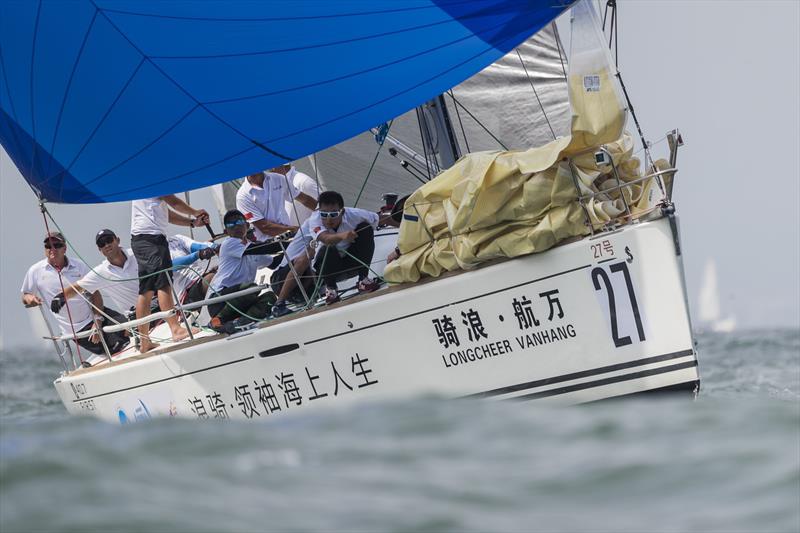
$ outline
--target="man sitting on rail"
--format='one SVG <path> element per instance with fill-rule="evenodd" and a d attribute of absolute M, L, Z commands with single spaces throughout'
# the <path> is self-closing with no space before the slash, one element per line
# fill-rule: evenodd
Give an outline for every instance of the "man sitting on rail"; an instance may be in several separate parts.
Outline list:
<path fill-rule="evenodd" d="M 328 305 L 339 300 L 336 282 L 357 275 L 359 279 L 357 286 L 359 292 L 371 292 L 379 287 L 379 282 L 367 277 L 375 246 L 374 239 L 374 231 L 377 226 L 379 218 L 378 214 L 367 210 L 356 208 L 345 208 L 343 197 L 336 191 L 324 191 L 319 198 L 319 209 L 303 224 L 287 250 L 287 261 L 291 260 L 295 271 L 302 277 L 306 271 L 310 261 L 307 249 L 313 240 L 323 245 L 317 249 L 314 264 L 314 269 L 322 279 L 325 289 L 325 300 Z M 287 314 L 286 300 L 297 284 L 287 262 L 273 276 L 273 282 L 280 285 L 279 295 L 273 315 L 278 316 Z"/>
<path fill-rule="evenodd" d="M 211 286 L 207 298 L 228 294 L 255 287 L 254 279 L 259 268 L 265 266 L 276 267 L 282 257 L 270 255 L 280 251 L 280 244 L 273 242 L 249 242 L 246 237 L 248 225 L 243 213 L 238 210 L 230 210 L 225 215 L 223 220 L 228 237 L 222 241 L 219 251 L 219 262 L 218 271 L 211 282 Z M 211 318 L 210 326 L 218 332 L 234 333 L 237 329 L 257 320 L 267 317 L 275 298 L 273 292 L 268 292 L 261 296 L 259 292 L 253 292 L 227 301 L 210 304 L 207 309 Z"/>
<path fill-rule="evenodd" d="M 22 301 L 27 306 L 46 305 L 54 312 L 63 336 L 94 329 L 94 333 L 89 337 L 76 340 L 80 346 L 95 354 L 100 354 L 104 351 L 100 336 L 102 334 L 111 354 L 120 351 L 128 342 L 124 331 L 108 334 L 102 332 L 102 327 L 109 324 L 105 315 L 124 320 L 119 314 L 104 306 L 100 292 L 95 290 L 87 300 L 82 298 L 76 299 L 65 308 L 62 290 L 70 290 L 71 285 L 91 272 L 81 260 L 66 256 L 66 241 L 60 232 L 51 232 L 44 238 L 45 250 L 45 259 L 31 266 L 26 274 L 22 287 Z"/>

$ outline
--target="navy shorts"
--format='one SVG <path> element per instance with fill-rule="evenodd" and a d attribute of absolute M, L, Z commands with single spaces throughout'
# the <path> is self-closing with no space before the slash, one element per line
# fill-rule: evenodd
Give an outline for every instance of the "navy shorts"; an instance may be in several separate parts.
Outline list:
<path fill-rule="evenodd" d="M 169 290 L 171 270 L 164 271 L 173 267 L 166 237 L 162 235 L 141 234 L 131 236 L 131 246 L 138 264 L 139 288 L 139 294 L 162 289 Z"/>

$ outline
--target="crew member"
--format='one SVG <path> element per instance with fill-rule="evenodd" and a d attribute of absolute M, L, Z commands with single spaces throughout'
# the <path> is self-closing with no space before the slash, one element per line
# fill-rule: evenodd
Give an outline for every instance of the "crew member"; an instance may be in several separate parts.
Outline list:
<path fill-rule="evenodd" d="M 378 214 L 367 210 L 356 208 L 345 208 L 342 195 L 334 191 L 324 191 L 319 198 L 319 209 L 304 224 L 287 251 L 288 260 L 292 260 L 296 272 L 303 277 L 305 271 L 307 256 L 306 249 L 313 239 L 319 244 L 314 261 L 314 269 L 322 279 L 325 289 L 325 301 L 329 304 L 339 300 L 336 282 L 349 277 L 358 276 L 357 288 L 359 292 L 371 292 L 379 287 L 378 281 L 367 277 L 374 250 L 374 231 L 378 223 Z M 288 273 L 288 265 L 284 265 L 283 275 L 286 279 L 282 283 L 276 305 L 278 309 L 277 314 L 283 314 L 286 299 L 296 285 L 295 276 Z M 279 283 L 281 275 L 276 272 L 276 279 Z"/>
<path fill-rule="evenodd" d="M 273 172 L 280 174 L 286 169 L 285 176 L 294 186 L 298 190 L 313 199 L 318 198 L 320 191 L 317 183 L 313 178 L 306 174 L 297 170 L 294 166 L 284 165 L 276 168 L 279 170 L 273 169 Z M 299 226 L 313 214 L 315 208 L 310 208 L 296 198 L 292 201 L 285 201 L 284 206 L 288 217 L 292 225 L 297 225 Z"/>
<path fill-rule="evenodd" d="M 291 221 L 284 206 L 286 202 L 291 202 L 295 199 L 308 208 L 312 210 L 316 208 L 316 199 L 297 189 L 292 182 L 286 175 L 292 167 L 288 165 L 281 165 L 266 172 L 259 172 L 249 175 L 245 178 L 236 195 L 236 202 L 237 208 L 254 227 L 256 240 L 262 241 L 271 236 L 279 235 L 288 231 L 296 231 L 300 225 Z"/>
<path fill-rule="evenodd" d="M 257 270 L 264 266 L 277 266 L 282 256 L 275 257 L 271 254 L 281 251 L 278 243 L 249 242 L 246 237 L 248 226 L 244 214 L 237 210 L 230 210 L 225 215 L 223 220 L 228 237 L 223 240 L 219 252 L 219 261 L 218 270 L 211 282 L 211 287 L 207 296 L 211 297 L 228 294 L 256 286 L 254 282 Z M 209 305 L 208 311 L 211 318 L 210 326 L 217 331 L 230 333 L 254 320 L 259 320 L 268 316 L 275 297 L 271 292 L 261 295 L 255 292 L 227 301 Z"/>
<path fill-rule="evenodd" d="M 172 263 L 166 236 L 168 222 L 178 225 L 194 227 L 196 221 L 200 225 L 207 224 L 209 220 L 208 213 L 202 209 L 195 209 L 174 195 L 132 201 L 131 246 L 138 263 L 139 286 L 136 313 L 137 319 L 150 315 L 150 302 L 155 292 L 157 294 L 160 310 L 165 311 L 175 308 L 170 286 L 170 278 Z M 186 338 L 190 333 L 180 325 L 178 318 L 174 314 L 166 319 L 171 331 L 173 341 L 178 341 Z M 140 351 L 144 353 L 158 346 L 149 339 L 149 322 L 139 326 L 140 338 Z"/>
<path fill-rule="evenodd" d="M 21 290 L 23 304 L 28 307 L 44 305 L 52 310 L 59 325 L 62 335 L 94 330 L 91 336 L 76 340 L 80 346 L 95 354 L 103 353 L 100 335 L 104 336 L 107 345 L 112 354 L 119 351 L 128 343 L 124 332 L 109 334 L 101 332 L 106 320 L 99 310 L 108 315 L 114 315 L 113 311 L 104 307 L 101 294 L 96 290 L 88 298 L 92 305 L 83 298 L 75 299 L 67 308 L 63 305 L 62 282 L 64 290 L 89 273 L 89 268 L 81 261 L 66 255 L 66 241 L 60 232 L 50 232 L 44 238 L 45 258 L 31 266 L 25 276 Z"/>
<path fill-rule="evenodd" d="M 202 300 L 208 289 L 211 280 L 216 273 L 215 269 L 206 272 L 206 267 L 201 271 L 197 264 L 198 262 L 211 259 L 219 248 L 208 242 L 196 241 L 184 235 L 170 235 L 167 240 L 173 265 L 175 269 L 173 277 L 174 288 L 180 303 L 190 303 Z"/>

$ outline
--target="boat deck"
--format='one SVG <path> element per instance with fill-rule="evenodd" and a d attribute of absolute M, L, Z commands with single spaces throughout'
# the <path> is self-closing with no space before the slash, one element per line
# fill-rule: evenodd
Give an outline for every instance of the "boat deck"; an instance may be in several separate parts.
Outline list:
<path fill-rule="evenodd" d="M 143 354 L 139 352 L 132 344 L 123 351 L 113 355 L 110 362 L 104 357 L 90 367 L 81 367 L 68 373 L 70 377 L 85 375 L 92 372 L 152 357 L 203 344 L 231 336 L 225 333 L 217 333 L 212 330 L 205 328 L 192 339 L 175 342 L 164 340 L 170 335 L 166 324 L 162 324 L 152 332 L 151 336 L 159 341 L 160 347 Z M 298 311 L 280 318 L 268 319 L 255 325 L 251 330 L 265 328 L 325 312 L 333 312 L 345 306 L 375 298 L 416 286 L 422 285 L 443 279 L 510 261 L 518 258 L 500 258 L 488 261 L 469 271 L 461 270 L 447 272 L 437 277 L 427 277 L 415 282 L 410 282 L 388 286 L 383 286 L 374 292 L 366 294 L 356 294 L 343 296 L 341 301 L 331 305 L 319 304 L 312 308 Z M 555 246 L 556 247 L 591 238 L 588 236 L 566 239 Z"/>

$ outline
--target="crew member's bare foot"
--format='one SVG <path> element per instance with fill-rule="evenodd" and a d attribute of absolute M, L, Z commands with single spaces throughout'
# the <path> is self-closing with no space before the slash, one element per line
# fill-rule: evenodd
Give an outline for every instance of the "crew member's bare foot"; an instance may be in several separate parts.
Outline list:
<path fill-rule="evenodd" d="M 188 331 L 184 328 L 180 328 L 176 331 L 173 331 L 172 338 L 173 342 L 181 341 L 189 337 Z M 193 335 L 200 333 L 200 329 L 196 328 L 191 329 Z"/>
<path fill-rule="evenodd" d="M 159 347 L 160 345 L 151 341 L 147 339 L 142 338 L 140 343 L 139 352 L 143 354 Z"/>

